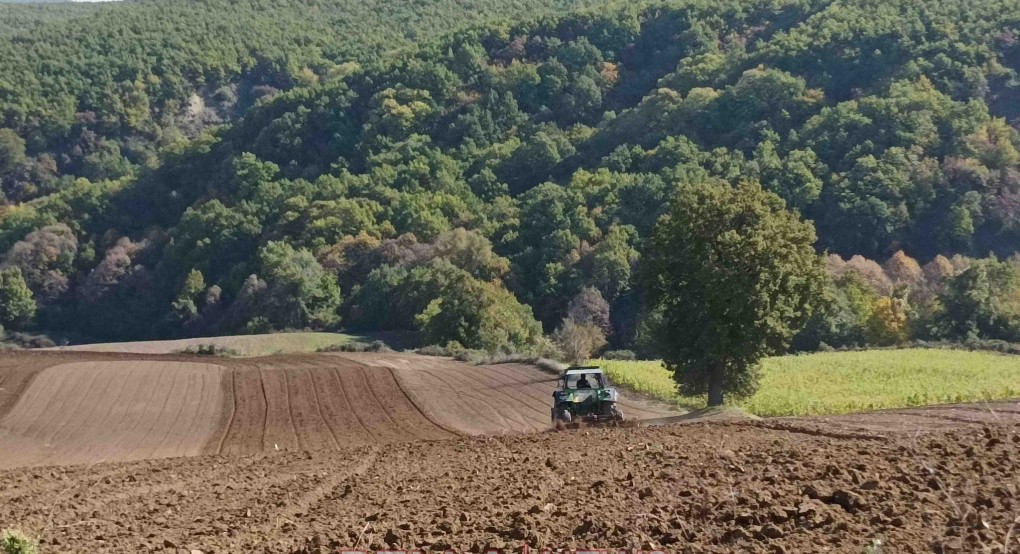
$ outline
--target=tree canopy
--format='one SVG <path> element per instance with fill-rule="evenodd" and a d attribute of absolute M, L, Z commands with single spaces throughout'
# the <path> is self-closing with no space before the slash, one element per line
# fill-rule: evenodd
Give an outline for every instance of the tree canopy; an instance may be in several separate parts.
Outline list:
<path fill-rule="evenodd" d="M 0 100 L 5 111 L 0 133 L 0 175 L 6 204 L 0 208 L 0 267 L 18 267 L 39 306 L 34 325 L 53 332 L 110 340 L 301 326 L 415 330 L 435 340 L 476 344 L 517 343 L 560 328 L 566 319 L 597 328 L 614 348 L 636 346 L 657 316 L 645 306 L 641 273 L 656 221 L 690 187 L 715 182 L 756 184 L 814 223 L 830 276 L 825 303 L 794 342 L 794 348 L 899 342 L 916 338 L 1010 337 L 1005 324 L 985 324 L 987 309 L 1009 313 L 1004 301 L 955 304 L 950 280 L 964 279 L 956 260 L 992 256 L 1011 271 L 1020 241 L 1019 20 L 1006 0 L 848 0 L 680 0 L 571 9 L 575 2 L 475 3 L 233 3 L 172 1 L 61 9 L 34 27 L 38 39 L 11 29 L 0 33 Z M 274 286 L 297 292 L 304 303 L 271 307 L 259 300 Z M 593 291 L 606 303 L 585 320 L 570 317 L 580 296 L 595 307 Z M 506 317 L 507 332 L 458 330 Z M 447 30 L 452 19 L 477 24 Z"/>
<path fill-rule="evenodd" d="M 682 186 L 667 213 L 659 220 L 646 247 L 644 270 L 647 308 L 659 316 L 652 331 L 667 368 L 673 371 L 683 393 L 693 395 L 708 394 L 709 405 L 722 405 L 726 391 L 746 396 L 756 390 L 756 365 L 763 357 L 785 352 L 797 332 L 811 316 L 824 284 L 823 266 L 813 247 L 816 237 L 812 224 L 801 220 L 798 213 L 787 210 L 782 199 L 752 183 L 733 187 L 726 183 L 706 181 Z"/>

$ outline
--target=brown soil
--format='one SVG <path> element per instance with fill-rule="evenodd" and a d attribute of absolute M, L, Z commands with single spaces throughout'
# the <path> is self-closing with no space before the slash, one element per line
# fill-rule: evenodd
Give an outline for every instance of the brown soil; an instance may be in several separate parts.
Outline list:
<path fill-rule="evenodd" d="M 224 368 L 215 365 L 183 362 L 128 361 L 104 361 L 61 364 L 41 370 L 22 393 L 20 399 L 0 422 L 0 444 L 4 445 L 5 454 L 0 460 L 0 467 L 59 464 L 90 463 L 112 460 L 128 460 L 200 454 L 219 424 L 220 381 Z"/>
<path fill-rule="evenodd" d="M 907 409 L 883 410 L 864 413 L 814 418 L 809 420 L 833 430 L 844 430 L 854 432 L 913 432 L 919 429 L 928 430 L 950 430 L 966 424 L 1003 423 L 1013 423 L 1020 420 L 1020 400 L 1009 401 L 979 402 L 966 404 L 929 406 Z M 798 424 L 799 418 L 777 418 L 773 420 L 779 425 Z"/>
<path fill-rule="evenodd" d="M 447 358 L 395 353 L 342 353 L 335 356 L 372 366 L 390 368 L 406 393 L 430 418 L 441 426 L 472 435 L 491 435 L 547 430 L 551 425 L 550 408 L 557 377 L 530 365 L 509 363 L 481 366 L 472 366 Z M 678 415 L 676 410 L 659 404 L 634 398 L 624 398 L 620 405 L 627 419 L 641 420 Z"/>
<path fill-rule="evenodd" d="M 675 552 L 862 552 L 874 541 L 881 541 L 884 552 L 980 552 L 986 545 L 999 552 L 1020 509 L 1020 424 L 959 425 L 951 431 L 847 437 L 768 428 L 767 422 L 682 424 L 654 428 L 602 429 L 418 442 L 397 447 L 344 447 L 333 453 L 278 453 L 242 458 L 211 456 L 59 468 L 0 471 L 0 524 L 14 523 L 43 539 L 44 552 L 121 552 L 199 550 L 206 552 L 333 552 L 342 547 L 482 550 L 486 547 L 517 548 L 522 546 L 660 548 Z"/>
<path fill-rule="evenodd" d="M 405 395 L 390 369 L 363 365 L 343 358 L 318 355 L 295 355 L 239 360 L 192 356 L 149 356 L 118 354 L 32 352 L 0 354 L 0 453 L 0 468 L 90 463 L 211 454 L 247 455 L 268 451 L 295 450 L 332 450 L 349 446 L 455 438 L 459 433 L 454 427 L 444 428 L 430 421 Z"/>
<path fill-rule="evenodd" d="M 81 353 L 17 353 L 0 355 L 0 387 L 14 394 L 0 395 L 0 466 L 0 512 L 0 527 L 16 527 L 42 540 L 43 552 L 335 552 L 340 548 L 433 550 L 538 547 L 662 548 L 674 552 L 861 552 L 880 541 L 882 552 L 1020 552 L 1020 402 L 1007 402 L 900 410 L 826 418 L 783 418 L 758 421 L 713 421 L 667 416 L 654 405 L 631 401 L 627 410 L 658 426 L 518 433 L 547 428 L 550 375 L 524 365 L 469 366 L 445 359 L 396 354 L 306 355 L 235 360 L 214 358 Z"/>
<path fill-rule="evenodd" d="M 15 405 L 36 374 L 48 367 L 61 363 L 61 360 L 50 357 L 43 357 L 24 355 L 5 354 L 0 350 L 0 420 L 4 417 Z"/>

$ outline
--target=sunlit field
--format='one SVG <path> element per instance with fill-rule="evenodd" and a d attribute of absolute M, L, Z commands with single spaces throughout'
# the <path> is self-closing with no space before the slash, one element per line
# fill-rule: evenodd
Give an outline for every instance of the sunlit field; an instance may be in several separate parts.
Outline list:
<path fill-rule="evenodd" d="M 1020 396 L 1020 357 L 993 353 L 935 349 L 902 349 L 804 354 L 769 358 L 763 362 L 763 376 L 759 391 L 750 398 L 727 401 L 759 416 L 820 415 L 945 403 L 1001 399 Z M 682 397 L 677 394 L 670 374 L 658 361 L 619 361 L 597 360 L 613 381 L 641 392 L 691 408 L 704 407 L 704 397 Z"/>

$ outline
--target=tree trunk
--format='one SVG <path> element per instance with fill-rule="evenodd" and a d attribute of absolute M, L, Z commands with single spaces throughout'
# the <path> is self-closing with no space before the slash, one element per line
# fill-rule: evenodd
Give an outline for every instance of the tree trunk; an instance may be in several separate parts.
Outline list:
<path fill-rule="evenodd" d="M 723 404 L 724 400 L 724 364 L 718 363 L 711 368 L 708 378 L 708 406 L 719 406 Z"/>

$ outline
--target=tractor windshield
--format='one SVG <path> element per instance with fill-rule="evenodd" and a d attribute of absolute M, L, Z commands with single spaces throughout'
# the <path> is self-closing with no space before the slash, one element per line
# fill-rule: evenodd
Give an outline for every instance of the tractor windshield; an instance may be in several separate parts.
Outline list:
<path fill-rule="evenodd" d="M 591 373 L 587 374 L 577 374 L 565 376 L 565 387 L 568 389 L 600 389 L 605 388 L 604 380 L 602 374 L 596 373 Z"/>

